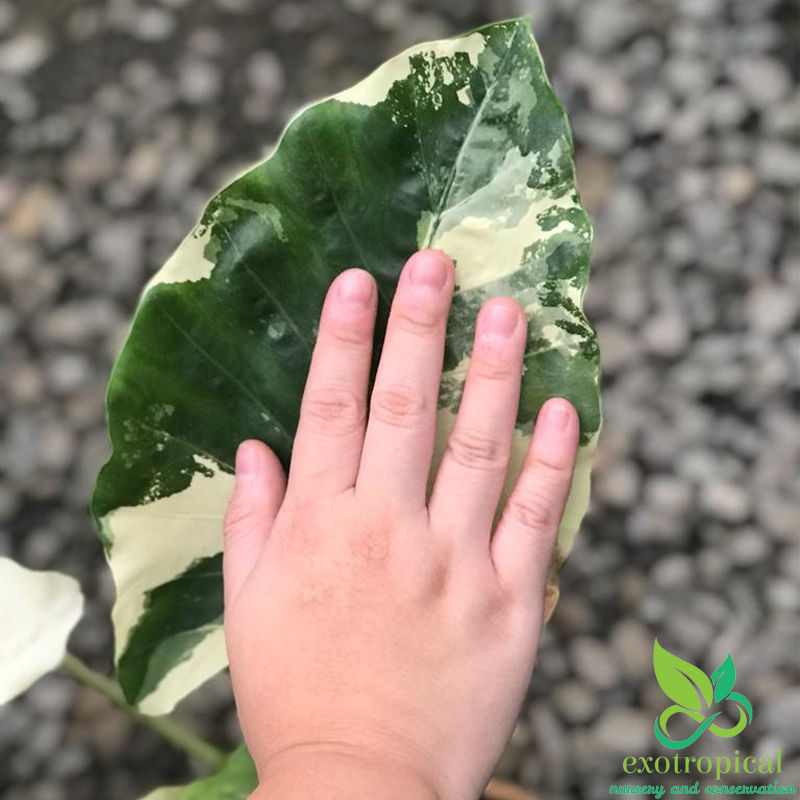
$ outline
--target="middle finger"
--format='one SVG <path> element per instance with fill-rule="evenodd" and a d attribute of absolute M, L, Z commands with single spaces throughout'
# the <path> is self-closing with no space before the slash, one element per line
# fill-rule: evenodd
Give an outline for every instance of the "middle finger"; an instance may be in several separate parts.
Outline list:
<path fill-rule="evenodd" d="M 453 289 L 454 272 L 452 262 L 443 252 L 425 249 L 412 256 L 403 269 L 392 306 L 370 406 L 370 413 L 356 488 L 357 493 L 363 492 L 422 508 L 425 504 L 427 479 L 433 451 L 438 390 L 443 360 L 445 330 Z"/>

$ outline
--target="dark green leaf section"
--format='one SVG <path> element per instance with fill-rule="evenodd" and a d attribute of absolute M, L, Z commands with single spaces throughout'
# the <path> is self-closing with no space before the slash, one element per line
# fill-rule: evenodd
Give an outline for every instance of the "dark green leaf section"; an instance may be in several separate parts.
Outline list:
<path fill-rule="evenodd" d="M 376 363 L 390 304 L 403 263 L 419 246 L 437 242 L 466 218 L 523 217 L 528 196 L 486 188 L 502 182 L 509 152 L 531 161 L 521 184 L 544 198 L 568 198 L 568 207 L 544 206 L 519 264 L 509 272 L 457 293 L 449 323 L 444 368 L 451 371 L 470 353 L 475 313 L 485 298 L 510 292 L 529 308 L 542 308 L 541 320 L 533 311 L 518 425 L 528 431 L 542 402 L 551 395 L 567 396 L 580 413 L 582 441 L 585 445 L 600 426 L 597 341 L 578 304 L 589 269 L 591 226 L 577 202 L 568 120 L 549 85 L 526 20 L 513 20 L 479 29 L 486 45 L 476 58 L 455 46 L 440 57 L 433 48 L 411 56 L 409 70 L 372 106 L 332 97 L 307 109 L 288 126 L 273 155 L 220 192 L 208 205 L 194 234 L 213 270 L 199 264 L 194 278 L 154 283 L 140 302 L 128 339 L 114 367 L 107 394 L 108 426 L 114 454 L 101 471 L 92 501 L 92 513 L 108 551 L 114 550 L 113 512 L 120 507 L 138 507 L 185 490 L 197 472 L 211 474 L 209 462 L 231 473 L 237 444 L 248 437 L 264 440 L 288 467 L 301 398 L 324 294 L 337 273 L 354 266 L 366 268 L 377 280 L 380 298 L 376 342 Z M 126 645 L 119 661 L 119 676 L 129 700 L 145 698 L 173 665 L 190 656 L 193 647 L 221 617 L 221 570 L 212 557 L 146 593 L 145 611 L 131 631 L 116 631 Z M 456 410 L 461 394 L 460 379 L 444 380 L 439 403 Z M 186 549 L 192 553 L 192 530 L 187 522 Z"/>
<path fill-rule="evenodd" d="M 229 755 L 220 769 L 213 774 L 195 781 L 183 787 L 164 787 L 147 795 L 147 798 L 159 798 L 168 796 L 177 800 L 245 800 L 257 788 L 258 780 L 255 766 L 245 746 L 242 745 Z"/>
<path fill-rule="evenodd" d="M 117 676 L 128 703 L 135 704 L 152 692 L 165 673 L 188 656 L 203 637 L 222 622 L 223 608 L 222 554 L 200 559 L 181 575 L 147 593 L 144 612 L 131 632 L 127 646 L 117 665 Z"/>
<path fill-rule="evenodd" d="M 215 774 L 192 783 L 180 800 L 246 800 L 250 793 L 254 791 L 258 784 L 257 775 L 253 761 L 245 747 L 241 746 L 230 755 L 222 769 Z"/>

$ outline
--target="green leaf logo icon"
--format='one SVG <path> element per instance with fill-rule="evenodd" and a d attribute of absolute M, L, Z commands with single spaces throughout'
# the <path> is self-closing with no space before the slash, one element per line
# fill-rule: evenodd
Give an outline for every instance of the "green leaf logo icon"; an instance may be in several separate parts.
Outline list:
<path fill-rule="evenodd" d="M 714 691 L 714 701 L 719 702 L 729 696 L 733 688 L 735 681 L 735 666 L 730 653 L 722 664 L 711 674 L 711 680 L 715 682 Z"/>
<path fill-rule="evenodd" d="M 707 730 L 721 737 L 732 737 L 741 732 L 752 719 L 752 707 L 747 698 L 733 690 L 736 675 L 735 666 L 730 652 L 725 660 L 709 677 L 699 668 L 679 658 L 662 647 L 656 639 L 654 646 L 654 669 L 657 680 L 665 694 L 674 702 L 655 720 L 654 729 L 657 740 L 670 749 L 681 749 L 693 743 Z M 701 725 L 686 739 L 678 741 L 671 739 L 667 732 L 667 722 L 676 713 L 686 714 Z M 713 722 L 723 709 L 714 710 L 715 705 L 727 700 L 736 703 L 739 710 L 739 720 L 733 728 L 721 728 Z"/>

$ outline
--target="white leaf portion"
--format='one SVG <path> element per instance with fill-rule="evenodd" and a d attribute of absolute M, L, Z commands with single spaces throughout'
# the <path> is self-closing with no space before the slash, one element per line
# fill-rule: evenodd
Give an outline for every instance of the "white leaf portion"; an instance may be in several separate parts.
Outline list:
<path fill-rule="evenodd" d="M 83 608 L 83 597 L 77 580 L 58 572 L 29 570 L 7 558 L 0 558 L 0 703 L 7 702 L 30 687 L 35 681 L 58 666 L 65 655 L 68 637 L 81 616 Z"/>
<path fill-rule="evenodd" d="M 549 210 L 578 208 L 573 192 L 566 192 L 558 196 L 532 189 L 527 184 L 529 176 L 538 163 L 539 155 L 533 151 L 524 157 L 518 149 L 511 149 L 507 154 L 501 167 L 488 183 L 442 214 L 432 245 L 446 252 L 457 264 L 456 281 L 459 291 L 463 292 L 509 276 L 519 270 L 526 249 L 533 243 L 574 228 L 568 220 L 563 220 L 554 229 L 543 231 L 538 222 L 540 215 Z M 548 156 L 551 164 L 558 153 Z"/>
<path fill-rule="evenodd" d="M 226 667 L 228 663 L 223 629 L 222 625 L 206 628 L 206 635 L 192 650 L 185 660 L 175 665 L 171 669 L 160 681 L 154 691 L 139 702 L 137 708 L 147 715 L 160 715 L 170 713 L 181 699 Z"/>
<path fill-rule="evenodd" d="M 478 65 L 478 58 L 485 48 L 486 41 L 482 33 L 477 32 L 454 39 L 422 43 L 412 47 L 381 65 L 363 80 L 351 87 L 333 96 L 335 100 L 366 106 L 374 106 L 386 99 L 392 86 L 397 82 L 408 77 L 411 72 L 411 57 L 420 54 L 428 54 L 431 60 L 446 57 L 452 57 L 459 53 L 465 53 L 474 67 Z"/>
<path fill-rule="evenodd" d="M 159 284 L 201 280 L 210 277 L 215 264 L 205 258 L 205 247 L 209 243 L 211 235 L 210 225 L 204 229 L 199 226 L 186 237 L 163 267 L 152 277 L 146 286 L 144 292 Z"/>
<path fill-rule="evenodd" d="M 220 470 L 213 460 L 195 454 L 194 459 L 205 469 L 193 475 L 190 485 L 181 492 L 141 505 L 116 508 L 103 519 L 103 526 L 113 541 L 108 560 L 115 581 L 117 599 L 112 612 L 115 634 L 115 653 L 118 660 L 124 650 L 131 631 L 143 613 L 147 592 L 175 578 L 191 566 L 197 559 L 218 554 L 222 549 L 222 527 L 224 513 L 234 485 L 234 477 Z M 177 666 L 139 706 L 146 714 L 167 714 L 179 700 L 227 664 L 220 628 L 210 633 L 194 648 L 191 657 Z M 188 541 L 185 528 L 187 519 L 192 520 L 192 538 Z"/>

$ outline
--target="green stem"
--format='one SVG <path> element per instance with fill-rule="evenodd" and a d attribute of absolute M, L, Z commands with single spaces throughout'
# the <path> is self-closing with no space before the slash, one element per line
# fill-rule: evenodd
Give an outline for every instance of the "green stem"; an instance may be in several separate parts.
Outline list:
<path fill-rule="evenodd" d="M 209 743 L 179 725 L 173 720 L 164 716 L 150 716 L 143 714 L 128 704 L 118 684 L 113 680 L 92 669 L 73 654 L 67 652 L 61 664 L 62 669 L 79 682 L 102 695 L 137 722 L 148 727 L 174 746 L 197 758 L 214 769 L 221 768 L 226 758 L 226 754 Z"/>

